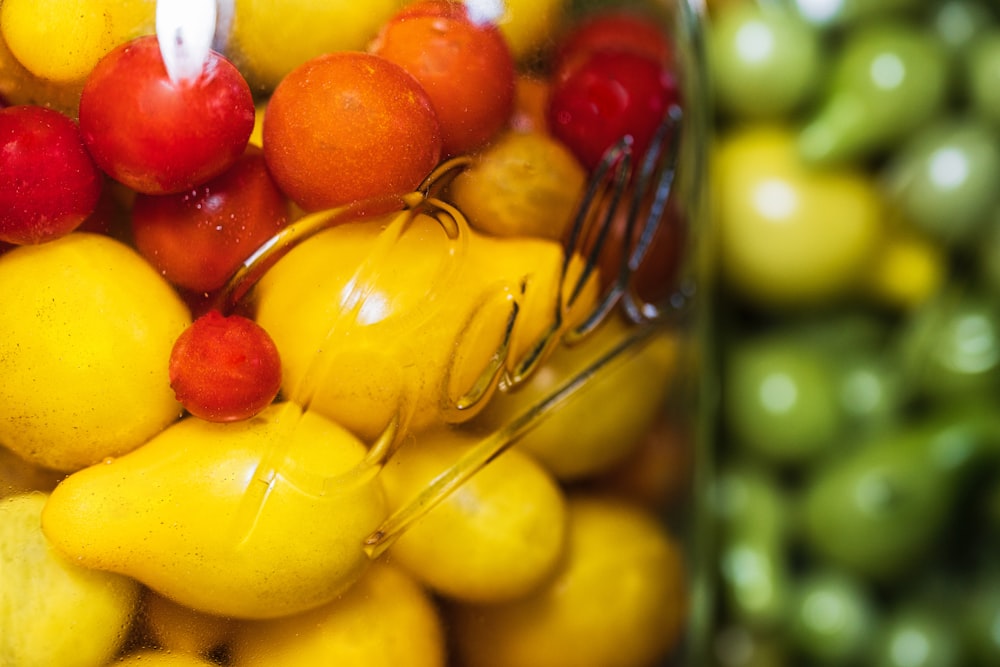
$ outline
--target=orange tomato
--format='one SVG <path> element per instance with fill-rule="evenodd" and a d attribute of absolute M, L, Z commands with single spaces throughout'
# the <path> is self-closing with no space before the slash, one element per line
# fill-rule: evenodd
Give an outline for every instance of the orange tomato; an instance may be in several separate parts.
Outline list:
<path fill-rule="evenodd" d="M 441 123 L 444 155 L 455 155 L 473 150 L 488 142 L 507 122 L 513 109 L 515 88 L 515 63 L 503 35 L 495 25 L 470 21 L 465 4 L 441 0 L 424 0 L 404 8 L 386 23 L 370 47 L 371 51 L 401 66 L 418 80 L 427 92 Z"/>
<path fill-rule="evenodd" d="M 436 165 L 441 155 L 441 128 L 429 97 L 417 81 L 398 65 L 373 54 L 344 51 L 318 56 L 290 72 L 274 91 L 266 109 L 263 127 L 263 148 L 267 164 L 280 188 L 302 209 L 313 210 L 339 206 L 358 200 L 390 197 L 412 191 Z"/>

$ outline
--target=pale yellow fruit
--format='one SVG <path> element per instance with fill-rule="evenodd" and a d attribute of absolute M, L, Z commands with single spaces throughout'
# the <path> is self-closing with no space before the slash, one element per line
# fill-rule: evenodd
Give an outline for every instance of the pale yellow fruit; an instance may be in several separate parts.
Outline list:
<path fill-rule="evenodd" d="M 48 496 L 40 493 L 13 496 L 0 500 L 0 665 L 22 667 L 101 667 L 111 660 L 125 639 L 133 618 L 139 594 L 139 587 L 134 581 L 118 575 L 86 569 L 67 559 L 50 547 L 41 530 L 41 514 Z"/>
<path fill-rule="evenodd" d="M 107 236 L 75 233 L 45 244 L 19 247 L 0 257 L 0 292 L 5 296 L 0 315 L 0 427 L 0 441 L 23 458 L 49 468 L 72 471 L 136 448 L 180 415 L 181 409 L 169 384 L 168 361 L 175 338 L 191 323 L 188 309 L 161 276 L 133 250 Z"/>
<path fill-rule="evenodd" d="M 9 48 L 20 63 L 34 75 L 55 82 L 66 83 L 83 80 L 102 57 L 115 47 L 139 35 L 152 33 L 154 29 L 155 0 L 4 0 L 0 8 L 0 29 Z"/>
<path fill-rule="evenodd" d="M 113 663 L 113 667 L 212 667 L 218 664 L 203 659 L 196 655 L 190 653 L 161 650 L 144 649 L 127 655 Z"/>
<path fill-rule="evenodd" d="M 584 384 L 520 439 L 516 446 L 535 457 L 560 479 L 571 480 L 595 475 L 619 463 L 635 450 L 663 412 L 672 387 L 677 380 L 678 339 L 675 334 L 663 331 L 648 341 L 617 355 L 617 359 L 585 380 Z M 564 385 L 587 374 L 589 368 L 629 336 L 629 328 L 622 318 L 614 316 L 579 344 L 557 348 L 549 359 L 527 382 L 511 391 L 498 394 L 471 425 L 478 432 L 498 429 L 541 404 Z"/>
<path fill-rule="evenodd" d="M 232 649 L 234 667 L 316 667 L 322 665 L 346 667 L 443 667 L 446 663 L 442 625 L 436 607 L 424 590 L 398 569 L 382 563 L 375 563 L 356 584 L 339 599 L 325 606 L 296 616 L 244 624 L 235 637 Z"/>
<path fill-rule="evenodd" d="M 567 0 L 504 0 L 505 13 L 496 21 L 515 58 L 522 59 L 533 54 L 553 39 L 562 19 Z"/>
<path fill-rule="evenodd" d="M 492 461 L 411 526 L 391 548 L 390 557 L 432 589 L 445 596 L 466 601 L 491 602 L 512 599 L 530 593 L 553 572 L 564 550 L 566 514 L 564 496 L 551 475 L 527 455 L 512 449 Z M 453 465 L 479 439 L 452 431 L 443 430 L 417 435 L 415 440 L 406 441 L 380 473 L 390 506 L 393 510 L 412 501 L 432 480 Z"/>
<path fill-rule="evenodd" d="M 255 88 L 271 91 L 293 68 L 315 57 L 328 52 L 365 49 L 383 23 L 404 4 L 404 0 L 241 0 L 235 0 L 232 30 L 227 50 Z"/>
<path fill-rule="evenodd" d="M 686 614 L 685 574 L 678 545 L 652 516 L 627 503 L 595 497 L 576 497 L 570 501 L 568 551 L 562 567 L 543 588 L 526 598 L 498 605 L 457 605 L 450 617 L 460 662 L 467 667 L 643 667 L 662 659 L 678 640 Z"/>
<path fill-rule="evenodd" d="M 68 477 L 53 492 L 42 519 L 45 533 L 56 547 L 82 565 L 128 574 L 176 602 L 210 614 L 249 618 L 267 618 L 301 612 L 333 600 L 362 574 L 369 562 L 362 541 L 385 517 L 384 497 L 374 467 L 361 465 L 366 449 L 347 431 L 319 416 L 287 403 L 274 405 L 247 421 L 214 424 L 192 417 L 176 423 L 130 454 L 80 471 Z"/>

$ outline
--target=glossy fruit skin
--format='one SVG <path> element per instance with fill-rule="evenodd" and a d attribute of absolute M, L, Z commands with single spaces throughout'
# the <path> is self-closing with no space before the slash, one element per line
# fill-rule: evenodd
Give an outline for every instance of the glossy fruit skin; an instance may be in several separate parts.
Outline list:
<path fill-rule="evenodd" d="M 489 142 L 507 122 L 513 109 L 515 88 L 515 63 L 506 42 L 495 24 L 475 24 L 470 19 L 465 5 L 447 0 L 425 0 L 407 6 L 383 26 L 370 48 L 371 52 L 399 65 L 413 76 L 427 92 L 441 126 L 443 156 L 452 156 L 471 151 Z"/>
<path fill-rule="evenodd" d="M 211 292 L 221 287 L 250 255 L 289 222 L 289 203 L 268 172 L 262 151 L 249 147 L 247 152 L 220 176 L 184 192 L 170 195 L 138 195 L 133 204 L 131 222 L 135 245 L 142 255 L 173 284 L 196 292 Z"/>
<path fill-rule="evenodd" d="M 166 72 L 155 36 L 144 36 L 119 46 L 102 59 L 87 78 L 80 102 L 80 125 L 85 143 L 99 166 L 112 177 L 139 192 L 150 194 L 179 193 L 223 173 L 243 153 L 254 125 L 254 106 L 249 86 L 233 65 L 215 52 L 210 55 L 203 74 L 193 81 L 172 82 Z"/>
<path fill-rule="evenodd" d="M 650 18 L 642 14 L 625 10 L 604 10 L 587 17 L 575 24 L 559 38 L 558 45 L 549 66 L 553 79 L 563 78 L 595 51 L 626 51 L 646 56 L 668 67 L 672 62 L 671 46 L 664 35 L 663 27 L 658 25 Z"/>
<path fill-rule="evenodd" d="M 627 135 L 631 136 L 636 161 L 640 161 L 670 106 L 679 100 L 678 83 L 674 74 L 659 63 L 643 55 L 621 51 L 596 51 L 583 61 L 563 80 L 553 84 L 547 115 L 550 131 L 570 148 L 585 167 L 591 169 L 597 165 L 605 150 Z"/>
<path fill-rule="evenodd" d="M 222 422 L 243 420 L 257 414 L 273 401 L 281 385 L 281 363 L 275 344 L 263 329 L 253 321 L 238 315 L 225 316 L 213 310 L 198 318 L 176 340 L 169 359 L 170 382 L 179 401 L 191 413 L 206 420 Z"/>
<path fill-rule="evenodd" d="M 35 106 L 24 105 L 0 109 L 0 241 L 17 244 L 41 243 L 69 233 L 83 222 L 95 209 L 103 187 L 103 178 L 84 146 L 78 127 L 71 119 L 56 111 Z"/>
<path fill-rule="evenodd" d="M 280 188 L 303 209 L 315 210 L 343 205 L 356 200 L 396 196 L 412 191 L 437 164 L 441 154 L 441 129 L 430 98 L 415 79 L 399 66 L 379 56 L 357 52 L 341 52 L 320 56 L 301 65 L 283 79 L 271 98 L 264 117 L 263 146 L 267 164 Z"/>

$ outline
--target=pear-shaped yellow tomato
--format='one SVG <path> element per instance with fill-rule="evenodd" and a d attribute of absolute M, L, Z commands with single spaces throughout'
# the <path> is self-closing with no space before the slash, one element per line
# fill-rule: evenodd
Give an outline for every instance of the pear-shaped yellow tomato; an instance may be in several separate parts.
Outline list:
<path fill-rule="evenodd" d="M 47 542 L 42 532 L 40 518 L 47 496 L 41 492 L 14 496 L 0 500 L 0 666 L 22 666 L 101 667 L 108 664 L 125 640 L 137 606 L 139 587 L 134 581 L 116 574 L 89 570 L 57 553 Z"/>
<path fill-rule="evenodd" d="M 640 342 L 618 354 L 616 358 L 587 379 L 583 385 L 518 440 L 518 448 L 531 454 L 560 479 L 578 479 L 600 473 L 619 463 L 636 448 L 664 410 L 671 387 L 676 380 L 678 341 L 675 334 L 658 332 L 651 340 Z M 628 338 L 629 330 L 622 317 L 610 318 L 588 338 L 573 346 L 557 348 L 546 363 L 522 385 L 504 393 L 497 393 L 485 409 L 470 426 L 478 431 L 497 429 L 534 409 L 562 387 L 588 375 L 590 367 Z"/>
<path fill-rule="evenodd" d="M 823 304 L 843 297 L 858 287 L 876 250 L 884 223 L 882 202 L 871 178 L 850 167 L 827 168 L 809 167 L 798 157 L 793 130 L 769 126 L 751 125 L 722 136 L 714 154 L 714 183 L 719 242 L 719 266 L 733 292 L 764 306 L 782 307 Z"/>
<path fill-rule="evenodd" d="M 182 413 L 169 384 L 168 361 L 174 340 L 190 323 L 190 313 L 178 296 L 147 262 L 124 244 L 102 235 L 75 233 L 38 246 L 22 246 L 0 256 L 0 293 L 5 296 L 0 321 L 0 442 L 24 458 L 48 468 L 71 471 L 136 448 Z"/>
<path fill-rule="evenodd" d="M 492 602 L 512 599 L 529 593 L 552 573 L 564 551 L 566 511 L 563 493 L 546 470 L 527 455 L 515 449 L 498 456 L 415 523 L 391 546 L 390 557 L 435 591 L 447 597 L 476 602 Z M 381 477 L 391 509 L 409 503 L 435 478 L 455 463 L 479 439 L 447 429 L 417 435 L 415 440 L 405 442 L 384 467 Z"/>
<path fill-rule="evenodd" d="M 555 324 L 564 253 L 557 243 L 541 239 L 492 239 L 464 228 L 455 238 L 449 237 L 443 225 L 429 215 L 404 213 L 386 218 L 336 226 L 299 245 L 275 265 L 258 284 L 257 320 L 271 335 L 281 354 L 286 395 L 347 427 L 365 439 L 372 439 L 393 423 L 416 430 L 436 424 L 465 421 L 478 412 L 495 385 L 501 366 L 523 357 Z M 563 327 L 593 304 L 594 290 L 587 289 L 563 321 Z M 509 332 L 509 348 L 503 348 Z"/>
<path fill-rule="evenodd" d="M 442 623 L 429 595 L 407 575 L 392 566 L 380 562 L 373 565 L 350 590 L 334 602 L 304 614 L 265 621 L 246 622 L 236 632 L 232 646 L 232 666 L 237 667 L 315 667 L 319 665 L 334 665 L 341 667 L 442 667 L 446 664 Z"/>
<path fill-rule="evenodd" d="M 679 547 L 653 516 L 628 503 L 595 496 L 577 496 L 569 502 L 568 550 L 560 568 L 544 586 L 526 597 L 506 603 L 490 605 L 456 605 L 450 618 L 460 664 L 472 667 L 644 667 L 661 661 L 679 640 L 686 611 L 685 579 Z"/>
<path fill-rule="evenodd" d="M 208 613 L 237 617 L 263 618 L 289 614 L 315 607 L 333 599 L 358 578 L 369 562 L 361 547 L 364 539 L 385 516 L 384 497 L 374 469 L 361 464 L 366 451 L 361 443 L 344 429 L 291 403 L 275 404 L 250 420 L 225 424 L 207 422 L 191 417 L 175 424 L 129 455 L 78 471 L 54 489 L 43 515 L 44 532 L 58 549 L 84 566 L 127 574 L 177 602 Z"/>

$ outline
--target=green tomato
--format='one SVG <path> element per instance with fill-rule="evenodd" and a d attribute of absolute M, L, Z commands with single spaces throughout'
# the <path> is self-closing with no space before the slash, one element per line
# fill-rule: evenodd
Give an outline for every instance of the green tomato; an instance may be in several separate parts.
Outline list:
<path fill-rule="evenodd" d="M 904 605 L 892 612 L 881 629 L 876 639 L 870 663 L 882 667 L 958 667 L 964 664 L 961 659 L 961 649 L 955 629 L 951 624 L 949 615 L 940 609 L 925 605 Z"/>
<path fill-rule="evenodd" d="M 992 27 L 981 32 L 970 44 L 965 53 L 964 66 L 967 93 L 971 110 L 980 117 L 1000 126 L 1000 29 Z"/>
<path fill-rule="evenodd" d="M 831 450 L 844 431 L 845 419 L 839 399 L 835 367 L 819 348 L 779 332 L 742 341 L 730 350 L 725 363 L 722 408 L 724 421 L 732 436 L 734 444 L 767 461 L 782 465 L 800 465 L 814 461 Z"/>
<path fill-rule="evenodd" d="M 976 37 L 995 25 L 995 17 L 985 5 L 978 0 L 945 0 L 938 3 L 931 3 L 928 22 L 944 45 L 953 56 L 961 57 Z"/>
<path fill-rule="evenodd" d="M 741 117 L 777 117 L 788 114 L 801 106 L 811 95 L 821 77 L 823 50 L 819 35 L 815 30 L 792 13 L 754 3 L 733 3 L 721 7 L 709 25 L 707 41 L 717 103 L 722 110 Z"/>
<path fill-rule="evenodd" d="M 837 54 L 825 99 L 817 111 L 802 130 L 799 139 L 799 149 L 805 159 L 816 164 L 857 160 L 879 154 L 893 147 L 939 113 L 947 99 L 949 72 L 948 53 L 930 29 L 896 20 L 864 24 L 850 31 Z"/>
<path fill-rule="evenodd" d="M 949 244 L 966 244 L 977 241 L 989 215 L 1000 202 L 1000 191 L 996 183 L 1000 170 L 1000 136 L 992 127 L 973 117 L 951 117 L 936 121 L 919 129 L 892 157 L 886 172 L 888 198 L 900 209 L 906 219 L 937 240 Z"/>
<path fill-rule="evenodd" d="M 791 640 L 800 652 L 813 662 L 826 665 L 849 664 L 863 655 L 871 642 L 877 615 L 877 609 L 865 584 L 854 577 L 839 571 L 830 569 L 809 572 L 801 576 L 795 584 L 790 611 L 790 626 Z"/>

